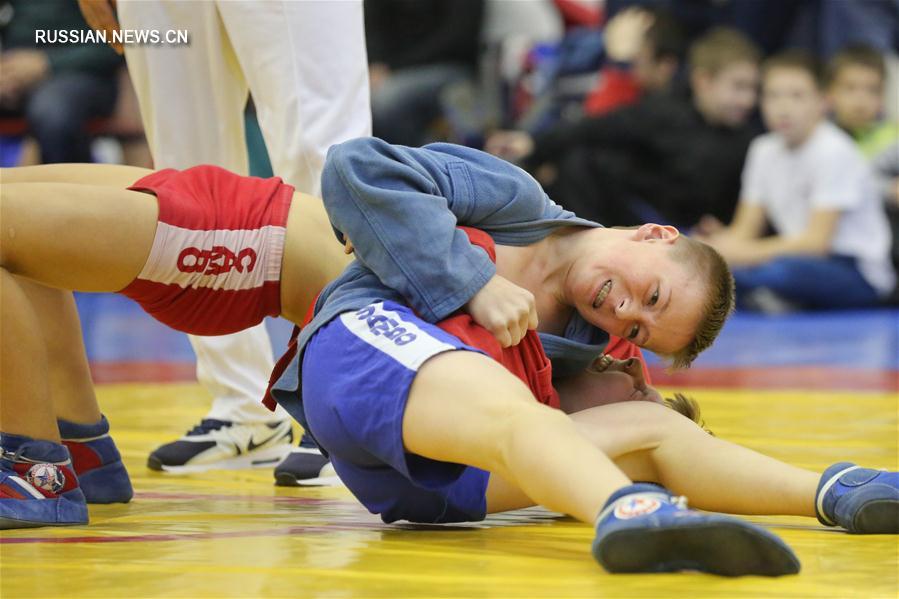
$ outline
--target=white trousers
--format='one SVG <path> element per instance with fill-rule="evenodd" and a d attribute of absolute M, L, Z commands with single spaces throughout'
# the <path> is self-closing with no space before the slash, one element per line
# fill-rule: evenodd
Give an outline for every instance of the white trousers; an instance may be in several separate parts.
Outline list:
<path fill-rule="evenodd" d="M 185 168 L 199 164 L 213 164 L 247 175 L 248 165 L 243 116 L 248 92 L 252 94 L 261 128 L 275 174 L 303 192 L 319 195 L 320 175 L 327 149 L 333 144 L 372 133 L 362 6 L 361 0 L 229 1 L 119 1 L 118 14 L 122 29 L 188 30 L 190 45 L 127 45 L 124 51 L 156 168 Z M 208 417 L 241 422 L 260 422 L 287 418 L 281 409 L 273 416 L 260 402 L 274 363 L 268 333 L 263 324 L 239 333 L 220 337 L 189 337 L 197 356 L 197 379 L 215 398 Z"/>

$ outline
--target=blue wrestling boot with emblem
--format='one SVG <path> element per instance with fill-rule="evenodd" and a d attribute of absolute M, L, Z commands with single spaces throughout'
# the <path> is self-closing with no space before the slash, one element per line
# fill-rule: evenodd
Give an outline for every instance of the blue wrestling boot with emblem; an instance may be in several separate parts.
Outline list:
<path fill-rule="evenodd" d="M 592 549 L 594 557 L 609 573 L 652 573 L 691 570 L 726 576 L 758 575 L 776 576 L 799 573 L 800 562 L 790 548 L 774 534 L 758 526 L 730 516 L 698 512 L 687 508 L 685 498 L 672 496 L 665 488 L 653 484 L 639 483 L 624 488 L 614 493 L 597 519 L 596 534 Z"/>
<path fill-rule="evenodd" d="M 816 513 L 819 521 L 828 526 L 841 526 L 851 533 L 860 534 L 899 534 L 899 473 L 873 469 L 863 468 L 848 462 L 841 462 L 831 466 L 822 474 L 816 494 Z"/>
<path fill-rule="evenodd" d="M 116 446 L 109 434 L 109 424 L 105 416 L 101 416 L 101 420 L 93 424 L 79 424 L 61 419 L 57 421 L 58 427 L 63 444 L 68 448 L 79 483 L 88 503 L 101 504 L 129 502 L 133 496 L 133 490 L 129 476 Z"/>
<path fill-rule="evenodd" d="M 0 529 L 5 529 L 88 524 L 87 505 L 72 466 L 69 453 L 65 446 L 48 441 L 41 441 L 22 436 L 0 433 Z"/>

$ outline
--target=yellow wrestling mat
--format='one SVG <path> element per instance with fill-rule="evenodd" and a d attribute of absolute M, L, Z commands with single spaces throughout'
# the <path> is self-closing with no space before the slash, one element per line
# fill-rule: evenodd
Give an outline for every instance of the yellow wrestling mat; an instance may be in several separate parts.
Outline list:
<path fill-rule="evenodd" d="M 793 547 L 803 563 L 801 575 L 776 579 L 754 578 L 729 579 L 697 574 L 608 576 L 593 560 L 589 551 L 593 531 L 588 526 L 536 509 L 495 516 L 480 524 L 464 526 L 385 525 L 361 508 L 345 489 L 287 489 L 274 487 L 270 470 L 228 471 L 178 476 L 158 474 L 145 469 L 146 454 L 161 442 L 176 438 L 208 409 L 209 401 L 197 385 L 151 385 L 100 386 L 100 400 L 129 468 L 137 494 L 131 505 L 92 506 L 90 527 L 6 531 L 0 537 L 0 594 L 4 599 L 39 597 L 453 597 L 861 597 L 894 598 L 899 594 L 899 539 L 895 536 L 852 536 L 802 518 L 750 518 L 771 528 Z M 802 466 L 821 469 L 841 459 L 896 470 L 899 394 L 697 390 L 706 421 L 716 434 Z"/>

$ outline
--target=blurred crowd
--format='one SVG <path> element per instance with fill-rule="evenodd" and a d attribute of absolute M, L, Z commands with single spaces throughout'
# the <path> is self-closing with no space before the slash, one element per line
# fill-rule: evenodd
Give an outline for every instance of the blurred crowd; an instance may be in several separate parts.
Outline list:
<path fill-rule="evenodd" d="M 713 244 L 734 268 L 740 308 L 776 312 L 799 309 L 858 308 L 899 303 L 895 275 L 899 260 L 899 123 L 896 70 L 899 41 L 899 0 L 364 0 L 374 135 L 396 144 L 419 145 L 442 140 L 477 147 L 520 165 L 538 179 L 556 203 L 607 226 L 632 226 L 649 221 L 670 225 Z M 150 166 L 123 60 L 104 44 L 36 46 L 34 29 L 86 29 L 75 0 L 0 1 L 0 159 L 3 165 L 101 160 Z M 266 174 L 264 145 L 258 135 L 250 139 L 255 174 Z"/>

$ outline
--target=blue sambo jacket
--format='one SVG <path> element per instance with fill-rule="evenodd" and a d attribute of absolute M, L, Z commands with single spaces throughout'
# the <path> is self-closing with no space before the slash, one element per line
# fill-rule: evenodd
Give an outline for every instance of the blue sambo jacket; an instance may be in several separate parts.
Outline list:
<path fill-rule="evenodd" d="M 275 399 L 305 427 L 300 380 L 303 347 L 319 328 L 338 315 L 386 299 L 411 306 L 424 319 L 433 323 L 444 319 L 468 302 L 496 272 L 495 266 L 484 251 L 471 245 L 466 234 L 455 227 L 464 225 L 484 230 L 499 244 L 517 246 L 534 244 L 561 226 L 601 227 L 595 222 L 582 219 L 551 201 L 534 179 L 518 167 L 483 152 L 456 145 L 439 143 L 417 148 L 391 145 L 377 138 L 360 138 L 331 147 L 322 174 L 322 198 L 339 241 L 345 233 L 354 244 L 356 260 L 336 279 L 324 288 L 316 303 L 314 319 L 300 332 L 297 355 L 271 389 Z M 541 340 L 557 377 L 580 372 L 602 353 L 609 335 L 574 314 L 563 337 L 541 333 Z"/>

